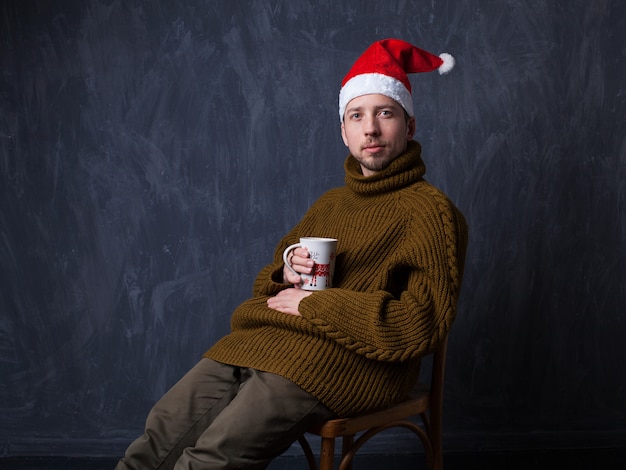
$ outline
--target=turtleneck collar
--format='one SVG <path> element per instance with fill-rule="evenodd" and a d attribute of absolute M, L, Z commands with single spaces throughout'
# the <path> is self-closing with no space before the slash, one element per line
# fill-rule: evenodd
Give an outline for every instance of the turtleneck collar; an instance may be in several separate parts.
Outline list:
<path fill-rule="evenodd" d="M 345 179 L 345 183 L 350 189 L 356 193 L 367 196 L 380 194 L 396 190 L 418 181 L 421 180 L 425 172 L 425 166 L 421 158 L 421 147 L 419 143 L 415 141 L 410 141 L 405 152 L 401 154 L 384 169 L 374 175 L 367 177 L 362 175 L 360 165 L 356 159 L 350 154 L 345 161 L 344 166 L 346 172 Z"/>

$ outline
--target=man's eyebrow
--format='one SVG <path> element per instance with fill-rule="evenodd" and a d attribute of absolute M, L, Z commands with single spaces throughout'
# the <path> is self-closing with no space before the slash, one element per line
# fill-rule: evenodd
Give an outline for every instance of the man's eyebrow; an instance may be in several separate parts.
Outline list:
<path fill-rule="evenodd" d="M 351 107 L 345 110 L 346 113 L 358 111 L 362 111 L 362 107 L 358 106 L 360 107 Z"/>
<path fill-rule="evenodd" d="M 383 109 L 387 109 L 389 108 L 394 109 L 397 107 L 392 103 L 386 103 L 384 104 L 377 105 L 372 107 L 375 111 L 379 111 Z M 347 108 L 345 112 L 347 113 L 356 112 L 362 112 L 364 107 L 360 106 L 356 106 L 358 107 L 353 107 Z"/>

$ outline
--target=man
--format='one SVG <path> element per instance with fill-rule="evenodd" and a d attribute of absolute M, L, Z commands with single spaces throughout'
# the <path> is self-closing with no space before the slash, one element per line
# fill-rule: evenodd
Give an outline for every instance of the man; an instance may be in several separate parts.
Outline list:
<path fill-rule="evenodd" d="M 389 39 L 374 43 L 356 62 L 342 83 L 339 102 L 342 137 L 351 154 L 345 160 L 346 186 L 330 190 L 314 203 L 301 221 L 278 243 L 273 262 L 260 272 L 254 284 L 254 297 L 240 305 L 233 314 L 230 333 L 216 343 L 196 366 L 157 403 L 147 418 L 145 433 L 130 446 L 117 469 L 175 468 L 180 469 L 264 468 L 311 426 L 336 416 L 345 416 L 384 407 L 401 400 L 416 381 L 420 358 L 435 348 L 455 319 L 468 232 L 462 215 L 444 195 L 425 181 L 419 143 L 412 140 L 415 126 L 410 84 L 406 73 L 451 69 L 451 56 L 436 57 L 401 40 Z M 333 288 L 312 292 L 301 289 L 301 279 L 283 266 L 282 251 L 303 236 L 330 237 L 339 239 Z M 290 261 L 298 273 L 310 273 L 314 264 L 305 248 L 297 248 Z"/>

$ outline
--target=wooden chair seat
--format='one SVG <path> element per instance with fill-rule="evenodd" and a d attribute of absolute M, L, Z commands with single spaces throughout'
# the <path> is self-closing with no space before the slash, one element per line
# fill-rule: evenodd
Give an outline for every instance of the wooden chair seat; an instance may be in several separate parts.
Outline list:
<path fill-rule="evenodd" d="M 333 419 L 309 430 L 308 433 L 321 437 L 320 463 L 319 470 L 334 470 L 335 448 L 335 439 L 342 437 L 342 447 L 341 460 L 337 470 L 350 470 L 357 451 L 370 439 L 381 432 L 390 428 L 403 427 L 413 431 L 420 439 L 424 448 L 427 467 L 431 470 L 443 470 L 442 439 L 442 411 L 443 385 L 447 339 L 446 335 L 433 355 L 430 385 L 418 383 L 409 397 L 404 401 L 382 410 L 352 417 Z M 304 434 L 298 440 L 305 454 L 310 470 L 318 470 L 315 456 Z M 417 424 L 421 419 L 421 425 Z"/>

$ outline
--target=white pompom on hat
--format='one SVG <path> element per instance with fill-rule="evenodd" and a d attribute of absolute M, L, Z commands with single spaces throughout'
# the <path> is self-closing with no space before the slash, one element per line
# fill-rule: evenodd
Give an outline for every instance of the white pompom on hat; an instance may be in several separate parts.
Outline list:
<path fill-rule="evenodd" d="M 441 75 L 448 72 L 454 67 L 455 61 L 451 54 L 443 53 L 437 56 L 399 39 L 384 39 L 374 43 L 359 57 L 343 80 L 339 96 L 339 114 L 342 123 L 347 104 L 354 98 L 369 94 L 381 94 L 396 100 L 407 112 L 410 116 L 414 115 L 410 81 L 407 74 L 412 73 L 428 72 L 438 70 Z"/>

